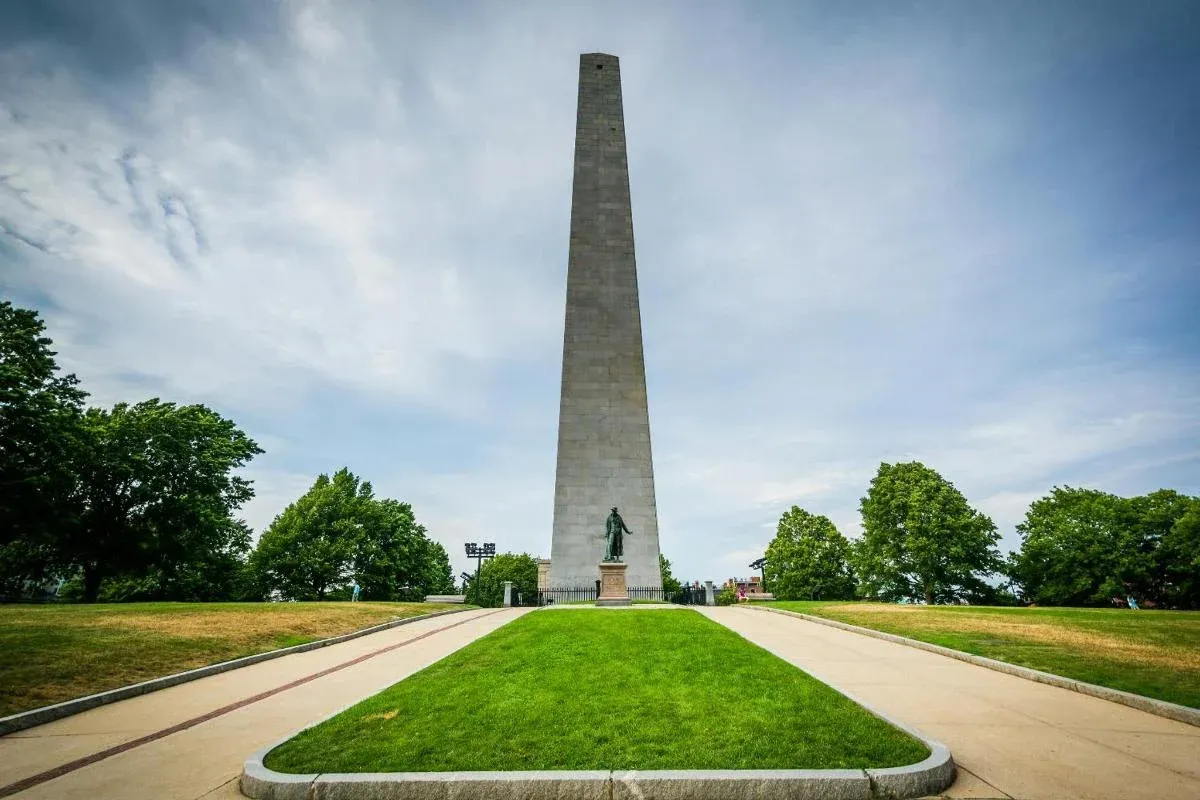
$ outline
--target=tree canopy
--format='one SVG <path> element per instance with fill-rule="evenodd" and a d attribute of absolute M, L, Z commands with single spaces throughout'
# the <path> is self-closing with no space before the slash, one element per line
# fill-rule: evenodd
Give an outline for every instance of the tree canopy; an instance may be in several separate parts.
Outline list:
<path fill-rule="evenodd" d="M 1022 538 L 1021 550 L 1013 556 L 1010 572 L 1028 600 L 1042 604 L 1065 605 L 1108 604 L 1113 597 L 1123 598 L 1130 594 L 1156 602 L 1195 608 L 1200 556 L 1195 531 L 1200 499 L 1163 489 L 1140 497 L 1124 498 L 1097 489 L 1054 487 L 1049 494 L 1033 502 L 1017 529 Z"/>
<path fill-rule="evenodd" d="M 827 517 L 813 515 L 795 505 L 780 518 L 776 535 L 767 548 L 764 580 L 767 589 L 778 599 L 795 600 L 850 599 L 854 597 L 855 581 L 850 565 L 850 544 Z"/>
<path fill-rule="evenodd" d="M 179 405 L 154 399 L 136 404 L 119 403 L 111 409 L 83 409 L 84 394 L 73 375 L 61 376 L 38 313 L 0 302 L 0 570 L 0 592 L 19 594 L 26 582 L 79 575 L 78 591 L 86 601 L 98 599 L 105 580 L 122 583 L 118 597 L 205 599 L 230 587 L 249 543 L 249 530 L 232 514 L 253 495 L 250 482 L 235 473 L 261 450 L 236 425 L 203 405 Z"/>
<path fill-rule="evenodd" d="M 1162 575 L 1165 586 L 1164 597 L 1168 603 L 1183 608 L 1200 609 L 1200 498 L 1191 498 L 1192 502 L 1186 512 L 1176 519 L 1169 532 L 1163 539 L 1156 554 L 1156 560 Z"/>
<path fill-rule="evenodd" d="M 250 560 L 263 591 L 291 600 L 322 600 L 349 595 L 350 584 L 358 582 L 364 599 L 381 600 L 421 599 L 426 594 L 452 592 L 453 584 L 448 556 L 441 546 L 427 537 L 425 528 L 417 523 L 411 505 L 391 499 L 376 499 L 371 484 L 360 479 L 344 467 L 331 476 L 321 474 L 306 493 L 285 509 L 263 534 Z"/>
<path fill-rule="evenodd" d="M 249 481 L 233 473 L 262 450 L 233 423 L 203 405 L 180 406 L 154 399 L 131 406 L 120 402 L 112 410 L 90 409 L 85 413 L 83 443 L 78 454 L 78 524 L 64 529 L 60 542 L 62 564 L 81 569 L 84 599 L 95 600 L 104 579 L 132 573 L 153 573 L 159 585 L 158 596 L 179 597 L 178 584 L 190 567 L 244 552 L 249 543 L 244 525 L 232 517 L 234 511 L 254 495 Z"/>
<path fill-rule="evenodd" d="M 70 500 L 76 485 L 72 459 L 77 446 L 85 396 L 73 374 L 61 375 L 43 322 L 35 311 L 14 307 L 10 301 L 0 302 L 0 568 L 8 578 L 36 578 L 49 562 L 54 536 L 62 526 L 71 524 L 74 510 Z"/>
<path fill-rule="evenodd" d="M 864 531 L 854 554 L 864 595 L 881 599 L 920 597 L 928 603 L 958 599 L 989 591 L 983 577 L 999 572 L 1003 564 L 996 546 L 999 536 L 991 519 L 971 507 L 963 495 L 939 473 L 919 462 L 881 464 L 860 506 Z"/>
<path fill-rule="evenodd" d="M 514 581 L 513 591 L 520 594 L 522 598 L 536 597 L 537 593 L 537 560 L 529 554 L 500 553 L 482 565 L 477 576 L 468 582 L 465 602 L 484 607 L 500 607 L 503 602 L 504 581 Z"/>

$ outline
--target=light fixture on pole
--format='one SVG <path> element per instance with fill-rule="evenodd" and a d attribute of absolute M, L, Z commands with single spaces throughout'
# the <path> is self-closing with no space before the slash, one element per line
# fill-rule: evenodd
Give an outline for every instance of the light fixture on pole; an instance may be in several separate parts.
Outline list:
<path fill-rule="evenodd" d="M 477 568 L 475 577 L 477 578 L 481 569 L 482 562 L 495 557 L 496 553 L 496 547 L 495 543 L 485 543 L 481 545 L 474 542 L 469 542 L 465 544 L 466 554 L 468 558 L 473 558 L 477 560 Z"/>
<path fill-rule="evenodd" d="M 760 574 L 760 586 L 762 586 L 761 591 L 765 591 L 765 565 L 768 561 L 764 556 L 750 563 L 749 568 L 759 570 Z"/>

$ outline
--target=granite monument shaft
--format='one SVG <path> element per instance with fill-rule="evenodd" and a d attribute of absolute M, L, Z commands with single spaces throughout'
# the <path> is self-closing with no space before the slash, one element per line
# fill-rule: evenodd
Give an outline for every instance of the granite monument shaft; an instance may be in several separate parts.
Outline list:
<path fill-rule="evenodd" d="M 627 565 L 628 586 L 661 588 L 658 530 L 624 120 L 619 63 L 616 56 L 594 53 L 580 56 L 579 80 L 554 510 L 549 582 L 553 588 L 591 587 L 599 577 L 599 564 L 605 556 L 605 520 L 615 505 L 636 535 L 624 538 L 622 559 Z"/>

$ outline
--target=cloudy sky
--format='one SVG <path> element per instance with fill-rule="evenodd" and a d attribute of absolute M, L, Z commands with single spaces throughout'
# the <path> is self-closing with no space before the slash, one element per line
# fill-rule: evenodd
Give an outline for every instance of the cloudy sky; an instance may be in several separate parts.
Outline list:
<path fill-rule="evenodd" d="M 79 375 L 96 405 L 152 397 L 208 404 L 237 421 L 267 450 L 249 469 L 259 492 L 244 514 L 259 531 L 319 474 L 347 465 L 384 495 L 406 500 L 464 570 L 463 541 L 497 541 L 499 548 L 549 555 L 578 54 L 603 50 L 621 57 L 662 546 L 681 577 L 718 579 L 747 572 L 791 503 L 830 516 L 847 535 L 859 535 L 858 502 L 880 461 L 919 459 L 939 470 L 1000 525 L 1008 549 L 1028 502 L 1059 483 L 1132 494 L 1167 487 L 1200 494 L 1200 9 L 1194 2 L 799 3 L 353 2 L 8 0 L 0 5 L 0 292 L 43 313 L 65 368 Z"/>

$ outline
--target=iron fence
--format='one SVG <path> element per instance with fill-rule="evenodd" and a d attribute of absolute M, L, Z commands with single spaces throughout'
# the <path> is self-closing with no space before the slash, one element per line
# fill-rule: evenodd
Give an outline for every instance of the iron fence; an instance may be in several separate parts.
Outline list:
<path fill-rule="evenodd" d="M 703 585 L 697 586 L 684 584 L 678 592 L 672 593 L 668 600 L 673 603 L 684 605 L 706 605 L 707 600 L 706 589 Z"/>
<path fill-rule="evenodd" d="M 598 590 L 594 587 L 581 587 L 579 588 L 564 588 L 543 590 L 538 593 L 537 605 L 542 606 L 560 604 L 594 602 L 598 596 Z"/>
<path fill-rule="evenodd" d="M 537 593 L 536 602 L 521 603 L 525 605 L 533 605 L 544 606 L 557 604 L 590 603 L 597 601 L 599 594 L 598 586 L 587 587 L 565 588 L 543 590 Z M 636 601 L 664 601 L 666 598 L 661 588 L 647 587 L 632 587 L 627 589 L 630 599 Z"/>

